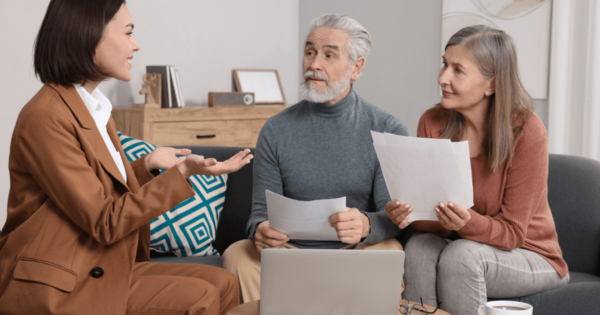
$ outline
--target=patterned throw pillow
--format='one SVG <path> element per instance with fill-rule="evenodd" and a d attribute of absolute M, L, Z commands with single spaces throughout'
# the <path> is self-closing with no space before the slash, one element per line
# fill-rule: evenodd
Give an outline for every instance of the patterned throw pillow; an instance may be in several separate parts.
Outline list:
<path fill-rule="evenodd" d="M 179 256 L 196 256 L 219 255 L 218 251 L 213 248 L 211 243 L 214 239 L 219 216 L 222 210 L 225 198 L 227 174 L 219 176 L 205 176 L 195 175 L 189 178 L 196 195 L 182 202 L 174 208 L 151 221 L 150 225 L 151 229 L 151 249 L 160 252 L 173 252 Z M 118 134 L 126 157 L 131 162 L 154 150 L 156 146 L 124 135 L 119 132 Z"/>

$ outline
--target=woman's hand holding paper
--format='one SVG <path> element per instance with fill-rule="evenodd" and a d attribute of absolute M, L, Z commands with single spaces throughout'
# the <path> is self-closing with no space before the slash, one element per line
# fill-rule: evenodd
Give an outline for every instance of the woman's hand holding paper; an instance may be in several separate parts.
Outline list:
<path fill-rule="evenodd" d="M 402 204 L 398 199 L 386 203 L 384 208 L 387 213 L 388 218 L 389 218 L 396 224 L 397 224 L 400 229 L 404 229 L 409 225 L 408 218 L 409 214 L 413 211 L 412 206 L 408 203 Z"/>
<path fill-rule="evenodd" d="M 456 203 L 450 202 L 449 201 L 448 206 L 441 202 L 435 209 L 439 221 L 445 229 L 457 231 L 464 227 L 467 222 L 471 219 L 471 214 Z"/>

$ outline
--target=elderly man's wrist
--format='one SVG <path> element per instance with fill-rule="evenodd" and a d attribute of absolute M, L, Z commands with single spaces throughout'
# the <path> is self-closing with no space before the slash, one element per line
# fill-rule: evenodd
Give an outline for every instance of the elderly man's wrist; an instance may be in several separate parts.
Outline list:
<path fill-rule="evenodd" d="M 363 218 L 362 217 L 363 223 L 363 231 L 361 237 L 362 238 L 364 238 L 368 236 L 370 232 L 371 224 L 370 225 L 370 220 L 366 213 L 362 212 Z"/>

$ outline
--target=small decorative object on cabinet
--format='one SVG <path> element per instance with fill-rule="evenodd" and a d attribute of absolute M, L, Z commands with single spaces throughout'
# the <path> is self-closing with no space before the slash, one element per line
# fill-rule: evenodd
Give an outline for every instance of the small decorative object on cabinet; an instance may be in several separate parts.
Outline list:
<path fill-rule="evenodd" d="M 112 115 L 118 131 L 129 136 L 160 146 L 171 145 L 177 145 L 255 147 L 260 130 L 268 118 L 287 108 L 287 106 L 269 106 L 265 107 L 243 106 L 230 107 L 223 106 L 219 107 L 196 107 L 163 109 L 159 108 L 113 108 Z"/>
<path fill-rule="evenodd" d="M 255 92 L 254 103 L 258 105 L 281 105 L 286 103 L 286 101 L 279 75 L 277 70 L 244 69 L 234 69 L 232 72 L 236 90 L 240 92 Z"/>
<path fill-rule="evenodd" d="M 208 99 L 208 103 L 209 107 L 222 106 L 254 106 L 254 92 L 209 92 Z"/>
<path fill-rule="evenodd" d="M 132 108 L 161 108 L 161 73 L 148 73 L 143 76 L 143 80 L 142 89 L 139 93 L 145 96 L 145 104 L 133 104 Z"/>
<path fill-rule="evenodd" d="M 146 66 L 146 73 L 156 73 L 161 75 L 161 85 L 162 94 L 160 103 L 162 108 L 180 108 L 185 106 L 181 90 L 181 86 L 178 72 L 173 66 L 167 65 L 157 65 L 153 66 Z"/>

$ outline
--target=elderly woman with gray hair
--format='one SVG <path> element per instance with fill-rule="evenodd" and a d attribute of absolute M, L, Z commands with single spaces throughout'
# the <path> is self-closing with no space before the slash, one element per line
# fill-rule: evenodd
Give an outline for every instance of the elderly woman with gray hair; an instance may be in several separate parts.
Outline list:
<path fill-rule="evenodd" d="M 487 298 L 510 298 L 528 295 L 565 285 L 569 282 L 568 266 L 562 257 L 554 222 L 547 200 L 548 154 L 548 142 L 544 126 L 532 109 L 533 101 L 522 85 L 518 74 L 516 50 L 512 38 L 503 31 L 480 25 L 464 28 L 452 36 L 446 46 L 438 81 L 443 95 L 441 102 L 424 113 L 419 121 L 418 137 L 450 139 L 469 142 L 474 192 L 474 207 L 466 210 L 451 201 L 440 203 L 435 209 L 439 221 L 418 221 L 411 224 L 418 233 L 411 237 L 406 245 L 405 279 L 406 283 L 405 298 L 418 301 L 421 296 L 426 304 L 435 305 L 442 301 L 442 309 L 452 314 L 477 314 L 480 307 L 487 302 Z M 401 215 L 411 210 L 410 200 L 394 200 L 386 205 L 389 218 L 401 228 L 408 226 L 406 217 Z"/>

